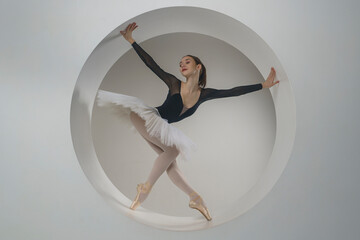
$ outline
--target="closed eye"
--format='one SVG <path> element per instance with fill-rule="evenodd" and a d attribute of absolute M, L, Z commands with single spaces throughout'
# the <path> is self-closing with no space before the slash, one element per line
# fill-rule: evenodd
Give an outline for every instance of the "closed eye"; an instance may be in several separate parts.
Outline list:
<path fill-rule="evenodd" d="M 186 64 L 189 64 L 191 62 L 186 62 Z M 181 65 L 180 66 L 181 68 Z"/>

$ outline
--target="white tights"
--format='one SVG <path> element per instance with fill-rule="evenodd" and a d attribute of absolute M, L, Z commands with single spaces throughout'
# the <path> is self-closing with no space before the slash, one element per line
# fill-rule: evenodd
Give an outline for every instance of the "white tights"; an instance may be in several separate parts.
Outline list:
<path fill-rule="evenodd" d="M 131 111 L 130 118 L 134 126 L 140 134 L 153 149 L 158 153 L 158 157 L 156 158 L 150 173 L 147 180 L 152 187 L 165 170 L 173 183 L 188 195 L 190 199 L 195 198 L 197 194 L 189 194 L 195 192 L 185 179 L 177 164 L 176 159 L 179 153 L 175 146 L 167 146 L 161 143 L 160 140 L 155 137 L 148 135 L 150 134 L 146 131 L 145 122 L 140 116 L 135 113 Z M 144 201 L 148 194 L 140 194 L 140 202 Z"/>

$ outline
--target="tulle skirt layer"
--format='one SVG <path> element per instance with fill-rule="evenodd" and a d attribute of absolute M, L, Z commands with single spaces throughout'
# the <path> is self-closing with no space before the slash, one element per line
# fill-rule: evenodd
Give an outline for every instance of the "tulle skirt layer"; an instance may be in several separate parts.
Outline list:
<path fill-rule="evenodd" d="M 96 101 L 98 106 L 102 107 L 106 107 L 114 114 L 118 116 L 121 123 L 127 125 L 133 132 L 137 132 L 130 119 L 130 112 L 132 111 L 138 114 L 141 118 L 145 120 L 145 127 L 150 136 L 153 136 L 157 138 L 166 146 L 175 146 L 179 151 L 179 159 L 183 161 L 189 161 L 193 152 L 197 150 L 197 145 L 179 129 L 168 123 L 167 119 L 163 119 L 156 108 L 147 105 L 140 99 L 136 97 L 118 93 L 111 92 L 103 90 L 98 90 Z"/>

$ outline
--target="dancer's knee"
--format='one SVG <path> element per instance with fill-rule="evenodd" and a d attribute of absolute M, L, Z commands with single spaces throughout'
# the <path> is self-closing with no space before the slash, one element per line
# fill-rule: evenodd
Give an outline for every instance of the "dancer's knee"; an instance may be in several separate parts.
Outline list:
<path fill-rule="evenodd" d="M 179 155 L 180 151 L 175 147 L 174 146 L 171 150 L 171 151 L 174 155 L 174 157 L 177 157 Z"/>
<path fill-rule="evenodd" d="M 178 149 L 174 146 L 173 147 L 169 147 L 165 149 L 164 153 L 168 155 L 170 156 L 168 157 L 176 158 L 179 154 L 180 153 Z"/>

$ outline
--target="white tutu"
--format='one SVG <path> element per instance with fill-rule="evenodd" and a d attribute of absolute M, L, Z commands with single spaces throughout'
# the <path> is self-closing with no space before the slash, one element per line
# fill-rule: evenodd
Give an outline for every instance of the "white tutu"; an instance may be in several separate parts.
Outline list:
<path fill-rule="evenodd" d="M 164 145 L 171 146 L 175 145 L 179 152 L 179 157 L 181 161 L 189 161 L 192 152 L 197 150 L 197 146 L 193 141 L 177 128 L 168 123 L 167 119 L 163 119 L 156 108 L 147 105 L 140 99 L 136 97 L 102 90 L 98 90 L 97 99 L 97 105 L 101 107 L 107 107 L 120 118 L 122 124 L 126 124 L 133 132 L 137 132 L 130 119 L 130 112 L 132 111 L 138 114 L 141 118 L 145 120 L 145 127 L 150 136 L 156 136 Z"/>

